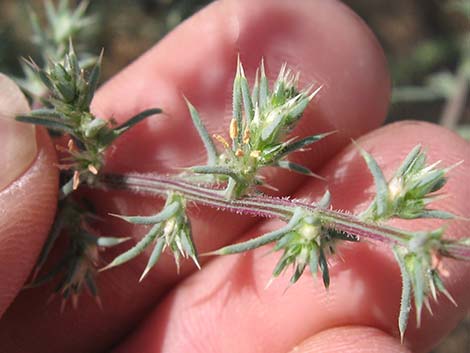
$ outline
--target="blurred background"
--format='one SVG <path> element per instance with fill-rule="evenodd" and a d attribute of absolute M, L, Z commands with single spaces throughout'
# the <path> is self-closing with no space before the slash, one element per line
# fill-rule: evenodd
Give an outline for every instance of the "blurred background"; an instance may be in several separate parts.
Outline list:
<path fill-rule="evenodd" d="M 409 118 L 434 122 L 455 130 L 470 140 L 470 0 L 343 0 L 367 22 L 380 41 L 387 55 L 393 81 L 393 96 L 387 122 Z M 92 15 L 91 25 L 87 24 L 80 33 L 81 41 L 87 44 L 87 51 L 98 54 L 102 47 L 106 48 L 106 59 L 102 79 L 106 80 L 137 57 L 183 20 L 211 1 L 207 0 L 108 0 L 104 1 L 91 1 L 87 13 Z M 19 57 L 29 56 L 41 62 L 41 56 L 36 47 L 31 44 L 32 30 L 28 13 L 28 7 L 37 10 L 40 22 L 44 22 L 43 0 L 0 0 L 0 71 L 18 77 L 23 75 Z M 470 316 L 432 353 L 463 353 L 470 351 Z M 69 1 L 73 5 L 80 1 Z"/>

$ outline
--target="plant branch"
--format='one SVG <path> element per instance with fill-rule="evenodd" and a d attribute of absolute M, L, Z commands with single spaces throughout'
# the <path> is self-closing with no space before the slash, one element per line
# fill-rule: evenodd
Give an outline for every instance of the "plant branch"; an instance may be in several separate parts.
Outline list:
<path fill-rule="evenodd" d="M 222 189 L 214 189 L 213 185 L 202 186 L 191 183 L 181 178 L 154 174 L 150 175 L 132 174 L 127 175 L 105 174 L 100 181 L 99 188 L 106 188 L 126 190 L 147 195 L 165 196 L 170 191 L 181 194 L 188 200 L 216 208 L 227 210 L 231 212 L 269 218 L 279 218 L 286 220 L 291 218 L 296 208 L 302 208 L 321 217 L 322 221 L 332 229 L 344 232 L 361 238 L 393 244 L 405 245 L 412 236 L 409 232 L 384 225 L 371 222 L 363 222 L 353 215 L 339 211 L 323 208 L 314 203 L 308 203 L 304 201 L 291 199 L 265 196 L 248 196 L 241 199 L 231 200 L 226 199 Z"/>

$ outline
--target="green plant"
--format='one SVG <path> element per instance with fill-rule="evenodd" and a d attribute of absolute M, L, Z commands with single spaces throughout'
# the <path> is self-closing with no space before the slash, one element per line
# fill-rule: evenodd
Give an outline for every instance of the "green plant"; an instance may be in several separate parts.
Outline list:
<path fill-rule="evenodd" d="M 298 76 L 283 66 L 274 85 L 270 87 L 262 61 L 255 78 L 255 84 L 250 88 L 241 63 L 237 64 L 233 88 L 233 112 L 229 130 L 230 142 L 218 135 L 213 139 L 206 129 L 196 109 L 188 101 L 188 107 L 194 125 L 206 149 L 207 160 L 205 165 L 191 167 L 177 175 L 108 174 L 103 171 L 105 152 L 117 138 L 145 118 L 160 113 L 159 109 L 146 110 L 120 126 L 90 113 L 90 103 L 97 85 L 102 60 L 97 60 L 89 72 L 82 69 L 71 43 L 60 59 L 52 60 L 44 69 L 30 62 L 31 70 L 48 91 L 42 98 L 44 108 L 33 110 L 30 115 L 17 117 L 19 121 L 41 125 L 67 138 L 67 147 L 58 148 L 66 154 L 61 163 L 62 181 L 58 212 L 48 240 L 38 260 L 36 272 L 40 271 L 58 237 L 67 235 L 69 242 L 63 258 L 47 272 L 36 276 L 30 286 L 39 285 L 60 275 L 57 291 L 65 298 L 76 298 L 86 285 L 94 296 L 98 297 L 95 279 L 97 273 L 98 249 L 120 244 L 129 238 L 100 237 L 93 234 L 93 211 L 76 194 L 79 189 L 118 189 L 166 198 L 166 203 L 156 215 L 115 215 L 130 223 L 151 226 L 148 232 L 137 244 L 114 259 L 104 270 L 123 264 L 152 246 L 152 251 L 140 280 L 153 268 L 165 248 L 173 253 L 177 266 L 182 257 L 189 258 L 199 267 L 198 256 L 225 255 L 243 252 L 268 244 L 274 244 L 274 250 L 283 252 L 273 272 L 273 279 L 292 266 L 291 284 L 297 282 L 307 268 L 315 277 L 319 271 L 327 288 L 330 282 L 328 257 L 333 255 L 337 246 L 346 241 L 357 242 L 366 239 L 385 243 L 391 247 L 401 270 L 403 282 L 402 300 L 399 319 L 399 327 L 402 337 L 406 329 L 412 299 L 415 303 L 418 325 L 423 305 L 428 305 L 429 296 L 436 299 L 439 291 L 452 300 L 445 288 L 433 260 L 438 257 L 450 257 L 470 261 L 470 239 L 454 240 L 444 238 L 444 229 L 408 231 L 386 225 L 390 218 L 414 219 L 427 218 L 453 219 L 457 217 L 447 212 L 430 208 L 436 194 L 444 185 L 449 167 L 440 169 L 437 163 L 427 165 L 426 155 L 421 146 L 416 146 L 404 160 L 390 180 L 386 180 L 376 161 L 369 153 L 358 147 L 375 180 L 376 194 L 366 211 L 360 214 L 352 214 L 332 209 L 328 190 L 318 202 L 311 204 L 299 200 L 270 197 L 260 193 L 258 187 L 266 183 L 260 173 L 265 167 L 278 167 L 315 177 L 310 170 L 289 160 L 290 155 L 326 137 L 332 132 L 296 139 L 288 135 L 302 117 L 303 112 L 321 88 L 298 89 Z M 283 227 L 241 243 L 233 244 L 207 254 L 199 254 L 192 238 L 190 220 L 185 210 L 194 203 L 244 214 L 280 219 L 287 223 Z"/>

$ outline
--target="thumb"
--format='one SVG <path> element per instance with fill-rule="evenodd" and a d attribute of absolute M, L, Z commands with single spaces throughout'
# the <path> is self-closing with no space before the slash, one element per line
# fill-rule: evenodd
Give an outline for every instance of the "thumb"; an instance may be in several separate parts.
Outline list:
<path fill-rule="evenodd" d="M 54 166 L 55 158 L 55 152 L 47 135 L 43 130 L 36 129 L 32 126 L 16 122 L 14 119 L 16 115 L 29 113 L 29 104 L 17 85 L 11 79 L 0 73 L 0 226 L 0 317 L 22 287 L 35 263 L 36 259 L 46 237 L 54 216 L 57 199 L 58 171 Z"/>
<path fill-rule="evenodd" d="M 329 329 L 314 335 L 304 341 L 292 349 L 289 353 L 313 353 L 317 352 L 328 353 L 340 353 L 345 352 L 352 353 L 356 352 L 367 353 L 380 353 L 384 352 L 395 353 L 410 353 L 410 351 L 395 338 L 384 332 L 376 328 L 361 326 L 350 326 L 346 327 L 337 327 Z"/>

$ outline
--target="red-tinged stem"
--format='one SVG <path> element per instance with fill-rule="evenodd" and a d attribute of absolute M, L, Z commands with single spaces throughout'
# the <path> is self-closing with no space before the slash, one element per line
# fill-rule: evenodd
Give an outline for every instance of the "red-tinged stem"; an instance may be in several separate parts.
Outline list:
<path fill-rule="evenodd" d="M 176 176 L 133 174 L 120 175 L 114 174 L 107 174 L 102 177 L 100 187 L 127 190 L 146 195 L 164 196 L 170 191 L 184 195 L 187 200 L 236 213 L 245 214 L 268 218 L 280 218 L 286 221 L 290 219 L 295 209 L 301 207 L 320 217 L 323 223 L 329 227 L 358 237 L 390 244 L 405 244 L 412 235 L 408 232 L 376 223 L 368 223 L 361 221 L 355 216 L 338 211 L 322 208 L 314 203 L 308 203 L 303 201 L 266 196 L 248 196 L 241 199 L 232 200 L 226 199 L 222 188 L 212 185 L 198 185 Z"/>
<path fill-rule="evenodd" d="M 465 244 L 453 243 L 449 243 L 444 245 L 444 247 L 441 251 L 444 255 L 460 260 L 470 261 L 470 245 Z"/>

